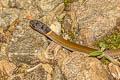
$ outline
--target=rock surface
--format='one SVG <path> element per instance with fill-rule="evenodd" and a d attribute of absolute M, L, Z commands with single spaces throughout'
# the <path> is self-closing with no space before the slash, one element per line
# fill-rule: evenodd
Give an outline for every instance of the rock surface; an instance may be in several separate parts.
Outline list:
<path fill-rule="evenodd" d="M 78 0 L 70 4 L 70 11 L 66 13 L 69 17 L 69 19 L 67 18 L 64 19 L 66 20 L 68 19 L 69 21 L 68 23 L 72 25 L 71 27 L 69 28 L 73 29 L 73 28 L 77 29 L 76 36 L 77 34 L 80 35 L 76 38 L 80 41 L 80 44 L 86 45 L 92 47 L 91 45 L 100 38 L 106 34 L 117 25 L 116 23 L 118 18 L 120 17 L 120 6 L 119 8 L 120 4 L 120 0 L 98 0 L 100 1 L 96 0 Z M 64 27 L 67 26 L 66 24 Z M 74 31 L 76 30 L 71 30 Z M 72 21 L 72 24 L 71 23 Z"/>
<path fill-rule="evenodd" d="M 76 52 L 72 53 L 65 49 L 60 51 L 62 51 L 63 52 L 58 52 L 61 47 L 54 43 L 52 48 L 50 41 L 44 36 L 31 29 L 29 26 L 29 18 L 36 19 L 40 20 L 49 26 L 53 24 L 60 26 L 59 21 L 64 18 L 63 27 L 66 30 L 70 29 L 73 34 L 75 34 L 75 42 L 92 47 L 93 47 L 92 44 L 101 37 L 111 30 L 115 26 L 116 26 L 117 19 L 119 18 L 120 14 L 120 0 L 76 0 L 69 3 L 68 2 L 70 11 L 65 11 L 66 5 L 65 7 L 64 0 L 0 0 L 0 34 L 7 36 L 6 33 L 8 31 L 10 36 L 9 38 L 9 42 L 5 43 L 7 45 L 6 47 L 2 46 L 2 39 L 0 39 L 0 46 L 1 50 L 0 54 L 6 53 L 10 58 L 10 61 L 14 63 L 15 62 L 19 61 L 23 66 L 30 64 L 29 69 L 39 63 L 43 64 L 37 69 L 32 72 L 31 72 L 23 79 L 28 80 L 110 80 L 109 75 L 104 66 L 98 59 L 90 57 L 87 56 L 87 54 Z M 17 18 L 21 18 L 20 24 L 17 25 L 13 31 L 8 30 L 10 28 L 9 27 Z M 10 72 L 10 76 L 14 74 L 11 69 L 8 73 Z M 30 58 L 35 56 L 36 55 L 38 59 L 34 58 Z M 9 63 L 8 61 L 4 61 L 5 64 Z M 17 66 L 14 65 L 16 67 L 21 67 L 16 64 Z M 10 65 L 13 65 L 11 62 Z M 46 50 L 46 54 L 45 52 L 44 50 Z M 47 51 L 51 51 L 47 53 Z M 34 55 L 34 56 L 30 56 L 30 55 Z M 60 31 L 59 29 L 58 34 Z M 16 61 L 13 60 L 16 59 Z M 50 47 L 47 46 L 49 45 Z"/>
<path fill-rule="evenodd" d="M 12 34 L 12 39 L 11 37 L 10 43 L 9 41 L 6 51 L 7 49 L 7 54 L 24 54 L 22 55 L 31 54 L 38 54 L 48 46 L 48 43 L 45 37 L 38 33 L 32 30 L 29 26 L 29 20 L 25 18 L 28 16 L 31 16 L 36 19 L 42 18 L 43 20 L 41 21 L 45 22 L 49 22 L 47 23 L 50 25 L 55 22 L 52 22 L 52 20 L 58 20 L 54 17 L 56 17 L 61 14 L 64 9 L 64 5 L 63 0 L 54 0 L 56 1 L 50 0 L 46 1 L 42 0 L 41 1 L 37 0 L 36 1 L 30 0 L 26 0 L 22 1 L 18 0 L 2 0 L 0 1 L 2 10 L 0 12 L 0 27 L 3 28 L 4 31 L 8 29 L 8 28 L 17 18 L 21 18 L 22 19 L 19 25 L 17 25 L 15 30 Z M 50 20 L 48 21 L 48 19 L 52 19 Z M 57 24 L 57 21 L 56 22 Z"/>
<path fill-rule="evenodd" d="M 58 65 L 61 66 L 62 75 L 63 73 L 65 77 L 67 80 L 110 80 L 109 77 L 111 76 L 109 76 L 107 71 L 106 71 L 105 67 L 100 61 L 95 58 L 91 57 L 88 57 L 88 55 L 83 53 L 78 52 L 68 53 L 67 54 L 62 52 L 61 52 L 57 54 L 56 58 L 58 61 Z"/>

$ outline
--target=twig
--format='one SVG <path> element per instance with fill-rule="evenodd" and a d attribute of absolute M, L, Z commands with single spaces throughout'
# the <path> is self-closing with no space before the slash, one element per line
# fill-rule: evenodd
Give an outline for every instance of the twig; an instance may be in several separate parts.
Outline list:
<path fill-rule="evenodd" d="M 28 73 L 34 70 L 42 65 L 42 63 L 41 63 L 37 65 L 32 68 L 28 69 L 26 72 Z"/>
<path fill-rule="evenodd" d="M 120 66 L 120 62 L 116 60 L 110 56 L 106 53 L 103 53 L 104 58 L 105 57 L 114 64 Z"/>

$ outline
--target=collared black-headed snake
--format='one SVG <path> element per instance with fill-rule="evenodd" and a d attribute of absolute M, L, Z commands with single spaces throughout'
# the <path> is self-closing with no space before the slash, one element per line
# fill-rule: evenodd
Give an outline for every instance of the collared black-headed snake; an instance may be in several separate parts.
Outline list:
<path fill-rule="evenodd" d="M 45 24 L 38 20 L 31 20 L 30 23 L 30 27 L 40 33 L 46 36 L 55 42 L 63 47 L 68 49 L 72 51 L 77 51 L 81 52 L 88 53 L 88 54 L 92 52 L 97 51 L 97 49 L 95 49 L 84 46 L 74 43 L 64 39 L 63 38 L 59 36 L 53 31 Z M 115 49 L 117 50 L 108 50 L 103 53 L 108 53 L 108 55 L 113 56 L 120 55 L 120 49 Z"/>

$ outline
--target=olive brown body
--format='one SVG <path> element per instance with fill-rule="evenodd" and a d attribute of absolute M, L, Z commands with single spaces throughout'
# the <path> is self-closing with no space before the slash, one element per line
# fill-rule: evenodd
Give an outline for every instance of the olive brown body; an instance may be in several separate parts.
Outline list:
<path fill-rule="evenodd" d="M 69 41 L 64 39 L 56 34 L 56 33 L 52 31 L 51 33 L 47 34 L 47 38 L 48 37 L 52 40 L 56 42 L 58 44 L 72 51 L 77 51 L 81 52 L 90 53 L 94 51 L 96 51 L 96 49 L 94 49 L 80 45 Z"/>
<path fill-rule="evenodd" d="M 55 42 L 60 45 L 63 46 L 63 47 L 68 49 L 72 51 L 77 51 L 81 52 L 88 53 L 88 54 L 95 51 L 99 51 L 96 49 L 95 49 L 84 46 L 74 43 L 64 39 L 56 34 L 56 33 L 52 31 L 48 34 L 45 35 Z M 115 56 L 120 55 L 120 49 L 115 49 L 117 50 L 107 50 L 103 52 L 111 56 Z"/>

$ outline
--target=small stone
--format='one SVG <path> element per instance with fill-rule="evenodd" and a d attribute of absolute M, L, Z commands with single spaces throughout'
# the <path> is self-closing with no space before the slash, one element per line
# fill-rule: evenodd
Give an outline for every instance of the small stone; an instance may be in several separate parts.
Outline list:
<path fill-rule="evenodd" d="M 61 32 L 61 24 L 60 23 L 56 21 L 55 23 L 54 21 L 53 25 L 52 23 L 50 27 L 55 33 L 60 34 Z"/>
<path fill-rule="evenodd" d="M 14 64 L 6 60 L 1 60 L 0 63 L 0 71 L 6 72 L 7 74 L 7 75 L 11 76 L 16 67 Z"/>
<path fill-rule="evenodd" d="M 0 28 L 0 33 L 3 33 L 3 28 Z"/>
<path fill-rule="evenodd" d="M 62 71 L 65 75 L 67 79 L 68 80 L 109 80 L 108 77 L 109 79 L 109 75 L 106 70 L 103 64 L 97 59 L 92 57 L 88 57 L 87 54 L 79 52 L 75 52 L 71 53 L 63 59 L 63 64 L 59 66 L 62 66 Z"/>

